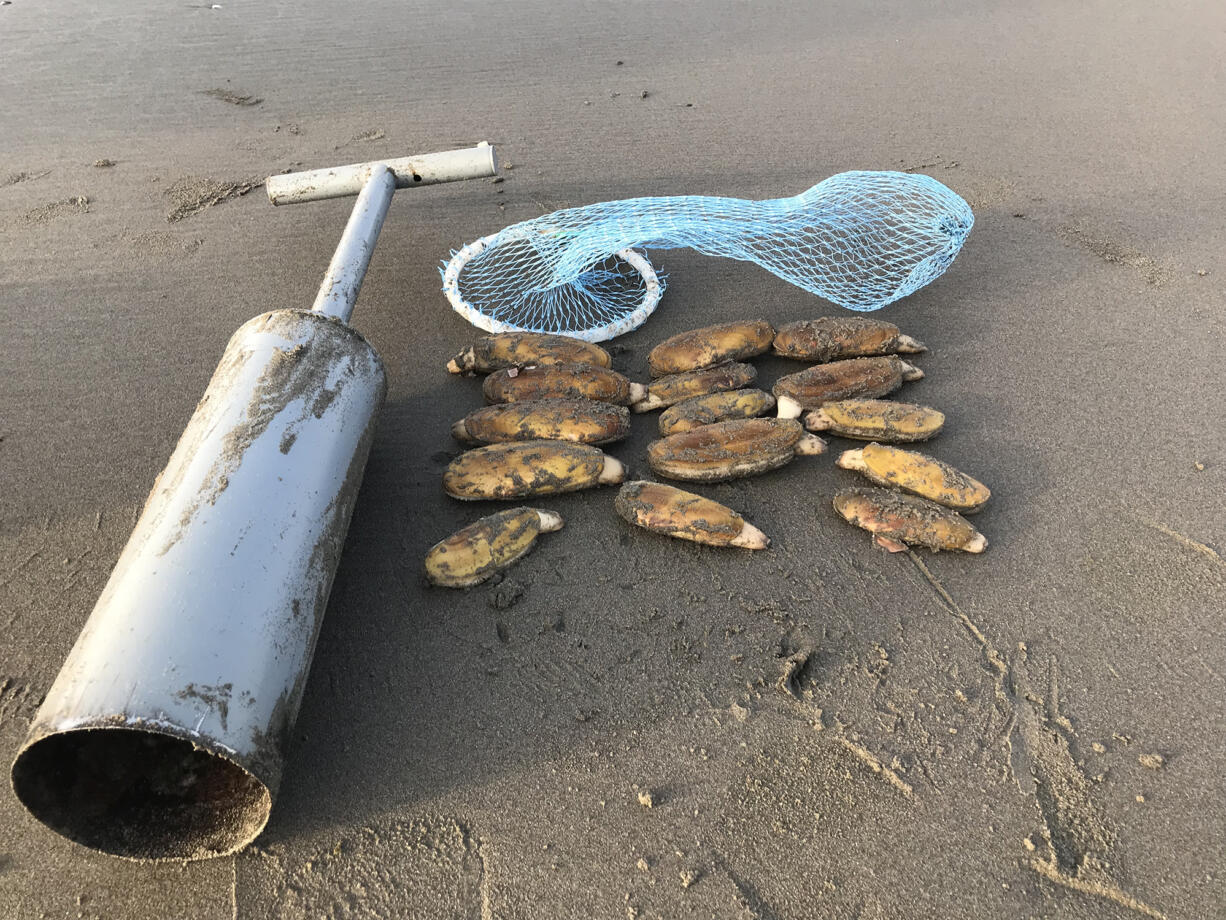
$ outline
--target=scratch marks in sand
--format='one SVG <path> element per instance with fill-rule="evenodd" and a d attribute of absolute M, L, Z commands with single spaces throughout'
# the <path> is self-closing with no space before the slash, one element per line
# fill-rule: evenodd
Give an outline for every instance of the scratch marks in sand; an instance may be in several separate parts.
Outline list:
<path fill-rule="evenodd" d="M 740 874 L 733 871 L 721 855 L 716 854 L 713 860 L 713 875 L 723 874 L 734 890 L 734 901 L 749 920 L 778 920 L 777 915 L 762 896 L 755 886 Z"/>
<path fill-rule="evenodd" d="M 263 98 L 248 94 L 237 93 L 223 88 L 212 88 L 201 92 L 201 94 L 218 100 L 222 102 L 240 107 L 246 107 L 257 106 L 263 102 Z"/>
<path fill-rule="evenodd" d="M 1014 720 L 1007 739 L 1015 779 L 1022 792 L 1035 797 L 1044 822 L 1044 836 L 1048 843 L 1051 857 L 1060 871 L 1077 875 L 1089 864 L 1104 857 L 1114 840 L 1091 801 L 1089 782 L 1080 771 L 1070 750 L 1070 739 L 1076 736 L 1049 715 L 1058 708 L 1058 700 L 1044 699 L 1034 689 L 1031 681 L 1026 645 L 1019 645 L 1010 670 L 1010 694 L 1014 702 Z M 1055 659 L 1049 661 L 1049 668 L 1055 670 Z"/>
<path fill-rule="evenodd" d="M 480 920 L 493 920 L 494 915 L 490 887 L 491 874 L 489 870 L 488 858 L 485 852 L 486 842 L 479 839 L 473 848 L 480 865 L 479 893 L 480 897 Z"/>
<path fill-rule="evenodd" d="M 0 188 L 6 187 L 28 181 L 33 181 L 44 177 L 50 174 L 50 170 L 37 173 L 31 173 L 23 171 L 10 174 L 4 179 L 0 181 Z"/>
<path fill-rule="evenodd" d="M 913 550 L 907 549 L 908 556 L 925 579 L 943 602 L 948 612 L 955 616 L 981 647 L 987 664 L 998 675 L 1003 675 L 1006 670 L 1006 665 L 1000 653 L 988 640 L 982 631 L 961 608 L 920 557 Z"/>
<path fill-rule="evenodd" d="M 349 140 L 334 147 L 335 150 L 340 150 L 353 144 L 358 143 L 368 143 L 386 138 L 386 133 L 384 129 L 378 127 L 374 127 L 361 132 L 351 137 Z"/>
<path fill-rule="evenodd" d="M 40 555 L 41 550 L 37 550 L 27 554 L 25 557 L 0 580 L 0 588 L 8 585 L 17 575 L 23 571 L 28 564 Z"/>
<path fill-rule="evenodd" d="M 837 735 L 836 741 L 855 756 L 890 785 L 902 792 L 905 797 L 913 797 L 913 787 L 902 778 L 896 770 L 885 764 L 869 750 L 844 735 Z"/>
<path fill-rule="evenodd" d="M 1154 259 L 1140 251 L 1107 238 L 1092 235 L 1081 227 L 1061 226 L 1058 231 L 1065 239 L 1079 246 L 1108 263 L 1124 265 L 1139 272 L 1147 284 L 1158 286 L 1170 279 L 1171 270 Z"/>
<path fill-rule="evenodd" d="M 1026 864 L 1042 878 L 1073 891 L 1099 897 L 1149 917 L 1164 920 L 1164 915 L 1123 890 L 1110 876 L 1108 858 L 1115 839 L 1093 803 L 1090 783 L 1078 766 L 1072 748 L 1076 736 L 1072 722 L 1060 712 L 1059 665 L 1053 656 L 1048 661 L 1046 700 L 1035 688 L 1026 644 L 1019 643 L 1009 664 L 918 555 L 908 550 L 909 557 L 944 605 L 982 649 L 986 663 L 996 681 L 998 699 L 1010 716 L 1004 737 L 1011 770 L 1021 792 L 1033 798 L 1042 822 L 1041 837 L 1047 853 L 1030 858 Z"/>
<path fill-rule="evenodd" d="M 0 724 L 13 719 L 17 719 L 28 725 L 44 698 L 29 685 L 8 677 L 0 677 Z"/>
<path fill-rule="evenodd" d="M 1077 892 L 1099 897 L 1156 920 L 1166 920 L 1166 915 L 1139 901 L 1107 880 L 1087 880 L 1068 876 L 1060 871 L 1052 860 L 1035 859 L 1030 861 L 1030 867 L 1042 877 L 1056 884 Z"/>
<path fill-rule="evenodd" d="M 648 852 L 640 857 L 624 896 L 625 916 L 629 918 L 696 917 L 738 918 L 742 920 L 781 920 L 781 915 L 771 904 L 747 871 L 733 867 L 736 860 L 704 842 L 695 841 L 693 848 L 681 838 L 676 838 L 654 852 Z M 810 904 L 817 914 L 824 916 L 820 905 Z M 611 909 L 594 915 L 613 916 Z"/>
<path fill-rule="evenodd" d="M 165 191 L 166 196 L 170 199 L 172 206 L 166 217 L 168 222 L 177 222 L 230 199 L 243 196 L 255 189 L 263 186 L 263 179 L 255 178 L 234 181 L 218 180 L 206 177 L 182 177 L 171 184 Z"/>
<path fill-rule="evenodd" d="M 1058 666 L 1054 658 L 1049 660 L 1049 692 L 1046 701 L 1035 692 L 1031 681 L 1027 647 L 1020 643 L 1009 671 L 1011 697 L 1014 701 L 1014 720 L 1007 739 L 1014 775 L 1022 791 L 1034 797 L 1044 823 L 1041 834 L 1047 853 L 1029 860 L 1027 865 L 1040 876 L 1067 889 L 1106 899 L 1148 917 L 1164 920 L 1164 915 L 1123 890 L 1109 875 L 1108 855 L 1115 839 L 1092 802 L 1090 784 L 1077 765 L 1070 745 L 1075 738 L 1071 722 L 1059 713 Z"/>
<path fill-rule="evenodd" d="M 0 535 L 0 565 L 7 566 L 10 560 L 16 561 L 10 568 L 0 568 L 0 659 L 7 668 L 34 673 L 31 656 L 47 642 L 72 639 L 62 633 L 63 622 L 60 615 L 66 610 L 78 611 L 82 617 L 93 605 L 127 533 L 117 515 L 99 519 L 96 513 L 68 521 L 35 523 L 12 535 Z"/>
<path fill-rule="evenodd" d="M 1226 562 L 1218 552 L 1210 546 L 1204 543 L 1187 536 L 1157 521 L 1143 521 L 1151 528 L 1173 539 L 1182 545 L 1205 557 L 1220 566 L 1226 567 Z"/>

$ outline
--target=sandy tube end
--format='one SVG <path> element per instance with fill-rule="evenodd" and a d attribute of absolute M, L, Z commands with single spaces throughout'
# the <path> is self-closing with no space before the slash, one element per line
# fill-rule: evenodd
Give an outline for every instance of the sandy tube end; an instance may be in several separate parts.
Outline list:
<path fill-rule="evenodd" d="M 462 419 L 452 424 L 451 432 L 454 439 L 462 443 L 472 443 L 473 439 L 468 434 L 465 421 Z"/>
<path fill-rule="evenodd" d="M 490 175 L 496 175 L 499 168 L 499 162 L 496 148 L 487 141 L 480 141 L 475 146 L 479 149 L 488 150 L 489 163 L 488 167 Z"/>
<path fill-rule="evenodd" d="M 794 453 L 799 456 L 807 456 L 820 455 L 826 451 L 827 445 L 823 439 L 813 434 L 805 434 L 799 440 L 794 448 Z"/>
<path fill-rule="evenodd" d="M 561 516 L 556 513 L 550 511 L 539 509 L 534 509 L 538 515 L 540 531 L 545 533 L 559 531 L 563 526 L 564 522 Z"/>
<path fill-rule="evenodd" d="M 750 523 L 744 522 L 740 534 L 730 541 L 729 545 L 753 550 L 758 550 L 768 548 L 771 542 L 767 535 Z"/>
<path fill-rule="evenodd" d="M 475 366 L 475 356 L 473 346 L 468 346 L 449 361 L 446 366 L 447 370 L 453 374 L 462 374 L 471 371 Z"/>
<path fill-rule="evenodd" d="M 925 376 L 924 372 L 919 368 L 906 362 L 902 362 L 902 377 L 904 381 L 915 381 L 921 379 Z"/>
<path fill-rule="evenodd" d="M 799 418 L 804 411 L 804 407 L 792 398 L 785 395 L 781 395 L 777 397 L 776 409 L 777 407 L 777 417 L 782 418 Z"/>
<path fill-rule="evenodd" d="M 187 730 L 168 725 L 165 730 L 99 724 L 44 734 L 27 743 L 12 765 L 12 785 L 18 799 L 37 818 L 54 831 L 79 844 L 118 857 L 141 860 L 195 860 L 233 854 L 254 840 L 266 824 L 272 805 L 272 792 L 266 783 L 223 752 L 207 747 Z"/>
<path fill-rule="evenodd" d="M 646 386 L 640 383 L 632 382 L 629 385 L 629 400 L 631 404 L 638 403 L 648 398 L 648 390 Z"/>
<path fill-rule="evenodd" d="M 626 474 L 626 468 L 620 461 L 610 455 L 605 455 L 603 468 L 598 479 L 598 483 L 606 485 L 617 484 L 624 481 Z"/>
<path fill-rule="evenodd" d="M 863 449 L 851 449 L 843 452 L 836 461 L 836 465 L 844 469 L 859 471 L 863 471 L 866 467 L 863 457 Z"/>
<path fill-rule="evenodd" d="M 899 353 L 920 353 L 928 351 L 927 346 L 920 341 L 910 336 L 904 334 L 898 337 L 896 348 Z"/>
<path fill-rule="evenodd" d="M 962 547 L 963 550 L 970 553 L 982 553 L 988 546 L 988 542 L 985 536 L 981 533 L 976 532 L 975 536 Z"/>
<path fill-rule="evenodd" d="M 630 408 L 634 413 L 643 413 L 664 407 L 664 401 L 653 395 L 647 395 L 644 399 L 633 403 Z"/>

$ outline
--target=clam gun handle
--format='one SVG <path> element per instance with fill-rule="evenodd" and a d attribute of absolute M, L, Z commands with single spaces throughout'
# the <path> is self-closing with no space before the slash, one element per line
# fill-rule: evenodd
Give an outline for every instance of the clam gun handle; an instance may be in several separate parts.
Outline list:
<path fill-rule="evenodd" d="M 290 204 L 357 195 L 377 167 L 386 167 L 393 175 L 397 189 L 494 176 L 497 172 L 496 150 L 487 142 L 482 142 L 473 147 L 406 157 L 277 175 L 266 179 L 265 185 L 269 201 L 275 205 Z"/>
<path fill-rule="evenodd" d="M 294 202 L 353 194 L 359 195 L 312 311 L 280 308 L 249 320 L 232 336 L 211 381 L 152 491 L 102 594 L 37 714 L 10 770 L 14 793 L 35 817 L 70 840 L 109 854 L 136 859 L 201 859 L 236 852 L 262 832 L 273 805 L 293 727 L 386 389 L 385 369 L 374 348 L 347 323 L 395 188 L 492 175 L 496 167 L 493 148 L 486 147 L 275 177 L 267 181 L 270 199 Z"/>
<path fill-rule="evenodd" d="M 318 291 L 312 310 L 348 323 L 395 189 L 492 176 L 498 171 L 495 148 L 483 142 L 472 148 L 272 176 L 265 181 L 268 198 L 274 205 L 298 203 L 352 195 L 358 195 L 353 211 Z"/>

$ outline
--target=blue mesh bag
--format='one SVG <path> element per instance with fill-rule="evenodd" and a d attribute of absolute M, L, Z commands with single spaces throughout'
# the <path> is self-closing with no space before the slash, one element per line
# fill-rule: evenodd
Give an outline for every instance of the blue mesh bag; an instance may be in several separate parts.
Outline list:
<path fill-rule="evenodd" d="M 641 250 L 687 247 L 705 254 L 753 262 L 791 283 L 849 310 L 873 311 L 916 291 L 943 273 L 956 256 L 974 224 L 971 209 L 955 192 L 929 176 L 889 171 L 858 171 L 836 174 L 797 196 L 760 201 L 704 196 L 650 197 L 607 202 L 556 211 L 506 228 L 455 251 L 443 268 L 444 290 L 453 307 L 478 327 L 493 332 L 520 330 L 563 334 L 601 342 L 639 327 L 657 306 L 665 285 Z"/>

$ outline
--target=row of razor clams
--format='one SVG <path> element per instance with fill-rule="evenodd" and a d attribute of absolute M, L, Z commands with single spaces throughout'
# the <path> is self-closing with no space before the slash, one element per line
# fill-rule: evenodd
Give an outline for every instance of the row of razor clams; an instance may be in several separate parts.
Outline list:
<path fill-rule="evenodd" d="M 859 317 L 827 317 L 774 327 L 762 320 L 715 325 L 679 334 L 656 346 L 647 357 L 652 380 L 641 385 L 612 370 L 610 354 L 597 345 L 557 335 L 506 333 L 484 337 L 447 363 L 453 374 L 486 373 L 482 391 L 488 404 L 453 424 L 454 438 L 471 447 L 451 462 L 443 477 L 444 490 L 455 499 L 520 501 L 604 485 L 623 484 L 613 506 L 631 524 L 668 535 L 711 545 L 764 549 L 771 541 L 735 511 L 700 495 L 658 482 L 627 481 L 624 464 L 599 448 L 629 434 L 631 414 L 660 409 L 660 439 L 649 444 L 647 461 L 657 476 L 683 482 L 721 482 L 780 468 L 797 456 L 824 453 L 827 444 L 815 431 L 868 441 L 863 448 L 845 451 L 836 462 L 883 488 L 846 489 L 835 495 L 834 508 L 844 519 L 873 533 L 877 543 L 896 553 L 910 545 L 981 552 L 987 540 L 961 515 L 979 510 L 991 494 L 980 482 L 942 462 L 893 444 L 926 440 L 940 432 L 945 416 L 934 409 L 882 399 L 924 373 L 899 356 L 927 349 L 892 324 Z M 430 549 L 425 572 L 432 583 L 462 588 L 482 582 L 529 552 L 539 534 L 561 528 L 561 517 L 543 509 L 517 507 L 482 518 Z M 780 378 L 769 393 L 752 387 L 758 371 L 745 360 L 767 353 L 818 364 Z"/>

